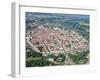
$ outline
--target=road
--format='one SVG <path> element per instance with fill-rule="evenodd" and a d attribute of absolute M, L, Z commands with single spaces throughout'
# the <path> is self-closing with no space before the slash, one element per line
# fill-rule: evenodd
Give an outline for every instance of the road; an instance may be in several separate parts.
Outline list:
<path fill-rule="evenodd" d="M 31 48 L 33 50 L 37 52 L 41 52 L 28 40 L 26 40 L 28 44 Z"/>

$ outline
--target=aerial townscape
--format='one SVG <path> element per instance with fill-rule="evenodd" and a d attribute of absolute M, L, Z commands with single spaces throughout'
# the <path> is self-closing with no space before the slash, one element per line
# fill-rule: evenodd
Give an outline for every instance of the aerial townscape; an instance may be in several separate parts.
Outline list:
<path fill-rule="evenodd" d="M 70 14 L 66 14 L 52 13 L 42 13 L 26 12 L 26 35 L 25 39 L 26 47 L 26 67 L 37 67 L 50 66 L 54 66 L 71 65 L 76 65 L 89 64 L 89 28 L 89 15 Z"/>

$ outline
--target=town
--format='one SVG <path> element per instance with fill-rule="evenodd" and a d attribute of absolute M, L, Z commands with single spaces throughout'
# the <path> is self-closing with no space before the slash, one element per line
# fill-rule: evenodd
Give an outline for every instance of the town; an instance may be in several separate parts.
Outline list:
<path fill-rule="evenodd" d="M 84 50 L 88 50 L 88 42 L 84 37 L 80 36 L 79 35 L 75 30 L 63 30 L 59 28 L 52 28 L 54 29 L 43 27 L 44 26 L 40 26 L 38 27 L 34 30 L 28 32 L 26 38 L 28 43 L 29 41 L 31 44 L 31 45 L 35 46 L 31 49 L 44 53 L 61 53 L 65 52 L 70 53 L 81 51 L 80 52 L 83 50 L 84 52 Z"/>
<path fill-rule="evenodd" d="M 81 52 L 86 51 L 89 49 L 88 43 L 87 39 L 86 39 L 80 35 L 74 30 L 66 30 L 59 28 L 56 27 L 52 28 L 45 27 L 41 25 L 42 26 L 38 26 L 36 29 L 27 31 L 26 36 L 26 42 L 27 46 L 25 47 L 28 47 L 29 46 L 32 50 L 40 53 L 44 56 L 48 56 L 48 55 L 52 54 L 56 56 L 60 54 L 64 54 L 67 59 L 67 62 L 65 59 L 65 64 L 76 64 L 69 58 L 68 54 L 74 54 L 78 52 L 80 52 L 81 55 Z M 53 61 L 52 59 L 49 60 Z"/>
<path fill-rule="evenodd" d="M 25 39 L 26 63 L 26 67 L 36 67 L 55 66 L 72 65 L 78 65 L 85 64 L 89 64 L 89 58 L 90 60 L 89 54 L 90 56 L 89 47 L 89 29 L 90 31 L 89 24 L 89 15 L 83 15 L 73 14 L 69 14 L 51 13 L 40 13 L 26 12 L 26 18 Z"/>

